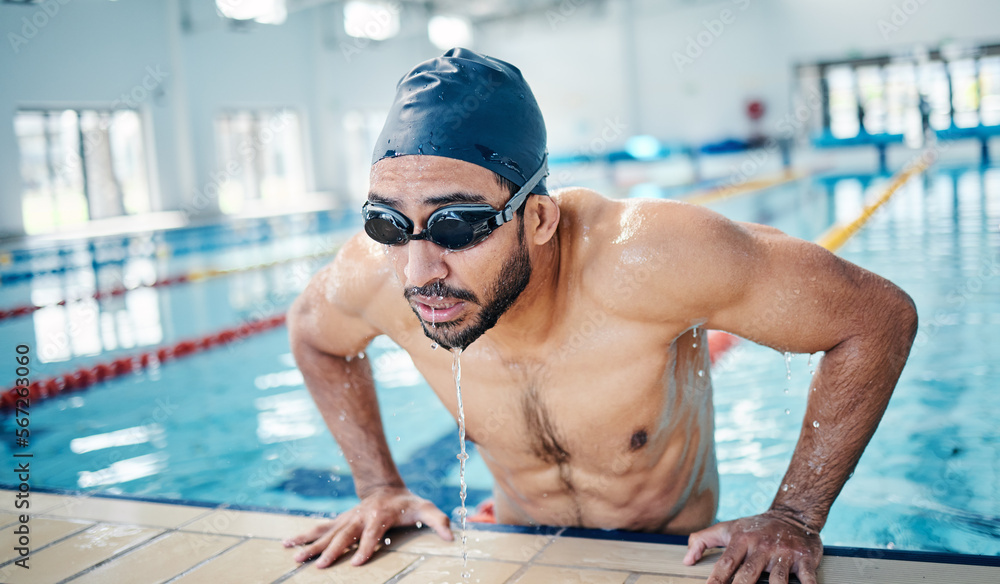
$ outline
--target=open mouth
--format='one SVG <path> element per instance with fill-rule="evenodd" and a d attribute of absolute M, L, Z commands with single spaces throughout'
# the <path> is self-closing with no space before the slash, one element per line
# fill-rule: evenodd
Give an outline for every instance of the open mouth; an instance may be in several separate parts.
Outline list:
<path fill-rule="evenodd" d="M 432 324 L 448 322 L 458 317 L 462 311 L 465 305 L 465 301 L 418 297 L 414 297 L 413 302 L 416 309 L 422 320 Z"/>

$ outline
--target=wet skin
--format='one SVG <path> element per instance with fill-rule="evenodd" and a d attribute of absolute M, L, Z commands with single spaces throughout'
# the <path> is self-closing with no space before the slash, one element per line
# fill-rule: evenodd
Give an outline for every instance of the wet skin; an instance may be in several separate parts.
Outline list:
<path fill-rule="evenodd" d="M 324 568 L 356 544 L 355 565 L 368 560 L 387 528 L 421 521 L 451 540 L 447 517 L 430 503 L 408 493 L 388 452 L 367 360 L 346 360 L 384 333 L 405 349 L 444 405 L 458 416 L 450 352 L 432 348 L 427 334 L 445 343 L 483 311 L 476 301 L 421 295 L 404 298 L 405 289 L 442 283 L 487 303 L 508 257 L 525 245 L 533 272 L 527 286 L 500 321 L 462 352 L 463 396 L 467 430 L 494 476 L 497 520 L 502 523 L 563 525 L 691 534 L 687 563 L 694 563 L 708 547 L 726 546 L 709 582 L 752 582 L 765 569 L 780 583 L 792 572 L 811 583 L 823 552 L 818 533 L 832 504 L 877 426 L 908 353 L 917 324 L 910 298 L 890 283 L 815 246 L 760 225 L 735 223 L 703 208 L 670 201 L 612 201 L 586 189 L 564 189 L 548 197 L 530 196 L 523 221 L 504 225 L 472 249 L 451 253 L 424 240 L 387 248 L 359 233 L 313 281 L 288 313 L 293 352 L 320 411 L 350 463 L 362 504 L 321 527 L 287 541 L 286 545 L 305 545 L 297 560 L 320 555 L 316 565 Z M 784 482 L 796 487 L 777 493 L 771 508 L 760 516 L 712 525 L 719 498 L 706 329 L 725 330 L 786 352 L 826 352 L 814 378 L 800 438 Z M 406 156 L 382 161 L 373 167 L 370 197 L 389 202 L 421 228 L 429 213 L 451 200 L 478 198 L 500 209 L 509 197 L 489 171 L 465 162 L 430 156 Z"/>

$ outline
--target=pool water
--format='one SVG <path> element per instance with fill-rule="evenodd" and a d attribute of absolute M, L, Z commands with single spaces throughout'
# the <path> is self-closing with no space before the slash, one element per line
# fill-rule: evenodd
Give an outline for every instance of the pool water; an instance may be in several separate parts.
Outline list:
<path fill-rule="evenodd" d="M 925 179 L 909 183 L 839 254 L 896 282 L 915 298 L 922 321 L 916 345 L 878 432 L 833 509 L 823 537 L 826 544 L 1000 555 L 1000 431 L 994 413 L 1000 408 L 1000 256 L 1000 169 L 936 169 Z M 348 466 L 316 410 L 290 355 L 286 329 L 280 328 L 81 391 L 33 404 L 31 411 L 32 486 L 339 513 L 357 503 Z M 284 310 L 325 260 L 303 259 L 272 268 L 166 287 L 137 289 L 121 297 L 46 308 L 29 317 L 0 321 L 5 345 L 31 344 L 35 379 L 226 328 Z M 809 356 L 793 356 L 789 382 L 782 354 L 743 341 L 713 371 L 716 390 L 718 460 L 722 477 L 720 520 L 764 511 L 776 492 L 791 455 L 803 415 L 810 368 Z M 127 241 L 123 260 L 33 278 L 0 287 L 0 309 L 86 294 L 119 282 L 147 282 L 190 270 L 247 265 L 334 249 L 358 223 L 312 219 L 300 223 L 271 225 L 260 238 L 225 230 Z M 449 513 L 458 506 L 458 426 L 417 373 L 405 352 L 385 338 L 377 338 L 365 354 L 372 364 L 388 443 L 407 485 Z M 848 217 L 887 183 L 878 177 L 831 177 L 798 181 L 711 205 L 733 219 L 768 223 L 802 238 L 814 239 L 835 220 Z M 0 273 L 49 268 L 56 262 L 91 263 L 97 251 L 85 247 L 58 257 L 15 257 Z M 493 480 L 473 448 L 467 470 L 470 506 L 489 496 Z M 13 421 L 6 415 L 0 433 L 13 437 Z M 13 440 L 0 440 L 0 455 L 9 455 Z"/>

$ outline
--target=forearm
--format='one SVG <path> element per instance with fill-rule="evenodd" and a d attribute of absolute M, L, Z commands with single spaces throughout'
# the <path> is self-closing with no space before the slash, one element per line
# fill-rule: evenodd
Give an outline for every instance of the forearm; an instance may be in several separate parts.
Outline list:
<path fill-rule="evenodd" d="M 772 509 L 787 514 L 807 527 L 818 532 L 824 525 L 830 508 L 855 467 L 881 419 L 906 360 L 916 331 L 916 315 L 908 298 L 903 295 L 903 299 L 890 305 L 887 319 L 871 319 L 862 332 L 845 340 L 825 353 L 811 385 L 806 412 L 797 445 L 787 472 L 772 505 Z"/>
<path fill-rule="evenodd" d="M 321 352 L 307 345 L 301 344 L 294 348 L 296 359 L 302 372 L 307 386 L 331 433 L 341 448 L 350 466 L 358 495 L 362 498 L 380 487 L 403 487 L 404 483 L 392 459 L 384 432 L 369 362 L 363 359 L 350 360 Z"/>

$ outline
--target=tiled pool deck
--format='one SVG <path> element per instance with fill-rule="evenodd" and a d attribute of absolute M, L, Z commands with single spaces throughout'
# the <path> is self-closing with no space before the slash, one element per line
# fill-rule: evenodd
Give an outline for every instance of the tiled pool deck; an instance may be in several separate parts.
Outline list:
<path fill-rule="evenodd" d="M 462 582 L 461 544 L 445 542 L 427 529 L 389 532 L 391 542 L 363 567 L 351 567 L 346 559 L 323 571 L 292 561 L 295 550 L 283 548 L 280 541 L 323 520 L 301 515 L 90 496 L 31 492 L 29 570 L 15 565 L 20 509 L 14 509 L 15 491 L 0 490 L 0 583 L 60 583 L 256 583 L 434 584 Z M 570 582 L 593 584 L 699 584 L 706 581 L 718 552 L 693 567 L 683 566 L 684 538 L 635 535 L 636 542 L 606 538 L 629 535 L 569 530 L 476 527 L 468 532 L 470 582 L 481 584 L 544 584 Z M 1000 581 L 1000 558 L 923 554 L 890 551 L 829 548 L 820 568 L 820 583 L 878 583 L 995 584 Z"/>

